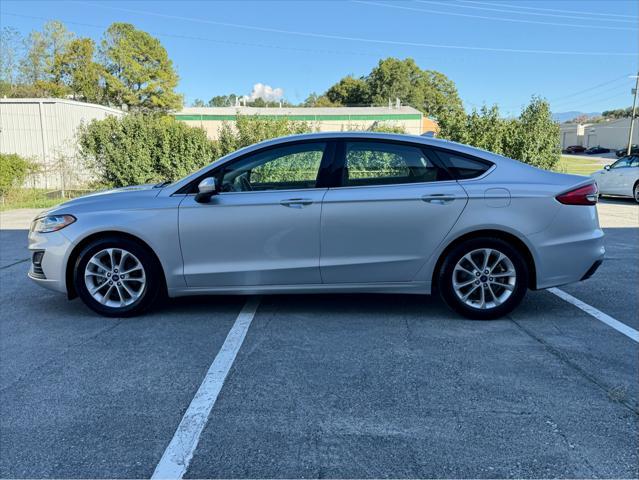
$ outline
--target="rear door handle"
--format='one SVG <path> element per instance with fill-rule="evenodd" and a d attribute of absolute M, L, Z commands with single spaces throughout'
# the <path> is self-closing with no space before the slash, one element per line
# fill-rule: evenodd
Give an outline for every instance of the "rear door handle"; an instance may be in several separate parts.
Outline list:
<path fill-rule="evenodd" d="M 293 199 L 288 199 L 280 201 L 280 204 L 287 207 L 292 208 L 302 208 L 305 206 L 311 205 L 314 202 L 310 199 L 304 198 L 291 198 Z"/>
<path fill-rule="evenodd" d="M 453 195 L 439 194 L 428 194 L 421 197 L 424 202 L 436 204 L 441 204 L 441 205 L 449 203 L 456 199 L 457 197 Z"/>

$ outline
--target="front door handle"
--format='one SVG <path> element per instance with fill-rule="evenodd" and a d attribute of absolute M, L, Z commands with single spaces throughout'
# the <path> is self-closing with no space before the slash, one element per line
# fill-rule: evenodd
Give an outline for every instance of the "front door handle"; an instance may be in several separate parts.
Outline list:
<path fill-rule="evenodd" d="M 420 197 L 424 202 L 436 204 L 441 204 L 441 205 L 449 203 L 456 199 L 457 197 L 453 195 L 439 194 L 430 194 Z"/>
<path fill-rule="evenodd" d="M 280 204 L 287 207 L 292 208 L 302 208 L 305 206 L 311 205 L 314 202 L 310 199 L 304 198 L 291 198 L 293 199 L 288 199 L 280 201 Z"/>

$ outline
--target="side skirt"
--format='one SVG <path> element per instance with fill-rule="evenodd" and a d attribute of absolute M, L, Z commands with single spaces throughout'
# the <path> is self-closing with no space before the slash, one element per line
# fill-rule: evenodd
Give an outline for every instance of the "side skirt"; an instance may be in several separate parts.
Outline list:
<path fill-rule="evenodd" d="M 400 283 L 372 283 L 356 284 L 352 283 L 340 284 L 312 284 L 290 285 L 263 285 L 208 287 L 177 288 L 169 289 L 168 293 L 170 297 L 201 295 L 244 295 L 291 294 L 328 293 L 363 293 L 414 294 L 431 294 L 431 282 L 402 282 Z"/>

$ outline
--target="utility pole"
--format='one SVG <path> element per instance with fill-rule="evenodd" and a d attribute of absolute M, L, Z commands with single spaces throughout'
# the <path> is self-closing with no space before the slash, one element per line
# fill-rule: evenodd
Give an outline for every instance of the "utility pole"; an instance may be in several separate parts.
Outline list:
<path fill-rule="evenodd" d="M 634 123 L 636 112 L 637 96 L 639 88 L 639 73 L 635 76 L 636 80 L 636 83 L 634 91 L 634 97 L 632 110 L 631 115 L 629 134 L 627 149 L 627 155 L 631 155 L 632 145 L 632 139 L 634 127 Z"/>

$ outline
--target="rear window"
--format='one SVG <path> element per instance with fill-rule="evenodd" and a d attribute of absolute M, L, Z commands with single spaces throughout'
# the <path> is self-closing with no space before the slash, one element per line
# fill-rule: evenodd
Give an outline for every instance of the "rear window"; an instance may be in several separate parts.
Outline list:
<path fill-rule="evenodd" d="M 490 162 L 447 151 L 437 150 L 436 152 L 441 161 L 449 170 L 455 179 L 469 179 L 479 177 L 489 169 L 493 165 Z"/>

